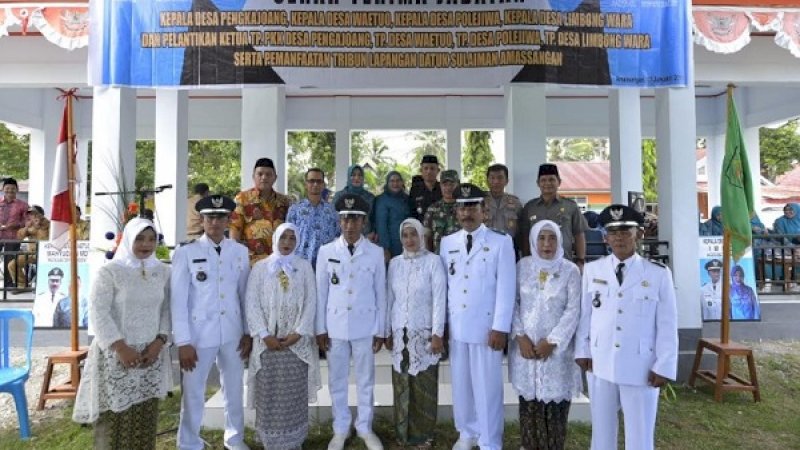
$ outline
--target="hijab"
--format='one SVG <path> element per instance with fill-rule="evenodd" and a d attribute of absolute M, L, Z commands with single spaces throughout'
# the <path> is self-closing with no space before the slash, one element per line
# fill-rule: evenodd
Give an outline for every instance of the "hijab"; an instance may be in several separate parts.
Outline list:
<path fill-rule="evenodd" d="M 268 274 L 273 274 L 283 270 L 286 274 L 294 272 L 293 261 L 296 256 L 297 249 L 300 248 L 300 235 L 299 231 L 295 225 L 286 221 L 278 227 L 272 236 L 272 245 L 273 253 L 267 258 L 268 270 Z M 296 237 L 296 243 L 295 247 L 289 255 L 284 255 L 280 253 L 279 246 L 279 241 L 284 232 L 288 230 L 293 230 Z"/>
<path fill-rule="evenodd" d="M 723 235 L 723 226 L 721 218 L 722 210 L 722 206 L 713 206 L 711 213 L 711 217 L 706 223 L 707 229 L 710 233 L 710 235 L 715 236 Z"/>
<path fill-rule="evenodd" d="M 795 215 L 791 219 L 784 215 L 778 218 L 775 223 L 776 232 L 787 234 L 800 234 L 800 204 L 796 203 L 789 203 L 785 206 L 794 209 Z"/>
<path fill-rule="evenodd" d="M 404 180 L 402 175 L 397 171 L 392 170 L 386 175 L 385 182 L 383 189 L 383 193 L 388 196 L 401 198 L 406 199 L 408 198 L 408 195 L 403 188 L 397 192 L 392 191 L 389 186 L 390 179 L 395 175 L 399 177 L 402 183 Z"/>
<path fill-rule="evenodd" d="M 531 256 L 534 262 L 534 266 L 544 270 L 549 270 L 559 265 L 562 260 L 564 255 L 563 244 L 563 238 L 560 230 L 558 226 L 555 222 L 548 220 L 543 220 L 536 223 L 532 228 L 529 234 L 529 240 L 531 251 Z M 545 259 L 538 255 L 538 237 L 543 229 L 549 230 L 555 233 L 557 239 L 556 250 L 553 259 Z"/>
<path fill-rule="evenodd" d="M 347 183 L 343 191 L 356 194 L 366 198 L 372 197 L 372 194 L 364 188 L 364 184 L 366 180 L 364 176 L 365 175 L 362 165 L 355 164 L 348 167 L 347 176 Z M 355 170 L 359 170 L 362 174 L 362 178 L 364 178 L 364 182 L 362 182 L 362 185 L 357 187 L 352 185 L 352 181 L 351 179 L 352 175 Z"/>
<path fill-rule="evenodd" d="M 404 228 L 412 228 L 416 230 L 419 250 L 415 252 L 408 251 L 404 246 L 402 255 L 407 258 L 413 258 L 417 256 L 423 255 L 428 252 L 425 248 L 423 240 L 424 234 L 424 230 L 422 224 L 417 219 L 411 218 L 407 218 L 400 224 L 399 231 L 400 237 L 402 242 L 402 233 Z"/>
<path fill-rule="evenodd" d="M 155 250 L 151 255 L 144 259 L 139 259 L 135 254 L 133 250 L 133 245 L 137 236 L 145 230 L 149 228 L 158 236 L 155 226 L 153 222 L 143 218 L 137 217 L 130 220 L 125 226 L 120 244 L 118 246 L 111 262 L 126 267 L 141 269 L 146 270 L 157 266 L 161 264 L 155 256 Z"/>

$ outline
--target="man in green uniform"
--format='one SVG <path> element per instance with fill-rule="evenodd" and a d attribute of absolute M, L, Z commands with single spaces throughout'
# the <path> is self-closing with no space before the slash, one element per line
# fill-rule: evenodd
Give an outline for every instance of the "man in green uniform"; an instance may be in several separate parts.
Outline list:
<path fill-rule="evenodd" d="M 438 253 L 441 239 L 445 236 L 461 229 L 456 217 L 455 206 L 456 208 L 456 201 L 454 194 L 459 184 L 459 179 L 457 171 L 453 170 L 445 170 L 441 176 L 441 190 L 442 198 L 430 206 L 426 211 L 423 222 L 426 232 L 426 244 L 427 248 L 435 253 Z"/>

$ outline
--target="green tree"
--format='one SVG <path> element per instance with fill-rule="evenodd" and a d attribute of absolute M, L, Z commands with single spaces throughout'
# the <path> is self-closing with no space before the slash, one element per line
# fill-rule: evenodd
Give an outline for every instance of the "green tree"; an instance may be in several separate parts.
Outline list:
<path fill-rule="evenodd" d="M 136 164 L 135 189 L 147 189 L 154 187 L 155 163 L 155 141 L 147 141 L 141 140 L 136 142 Z"/>
<path fill-rule="evenodd" d="M 199 141 L 189 141 L 188 181 L 187 181 L 189 192 L 191 192 L 195 184 L 203 182 L 208 184 L 212 193 L 216 193 L 233 196 L 241 190 L 241 142 L 237 140 L 201 140 Z"/>
<path fill-rule="evenodd" d="M 441 165 L 444 165 L 446 161 L 446 139 L 445 134 L 441 131 L 418 131 L 411 133 L 412 137 L 419 144 L 413 149 L 414 155 L 411 163 L 411 167 L 419 167 L 423 156 L 428 155 L 436 155 Z"/>
<path fill-rule="evenodd" d="M 794 118 L 783 125 L 774 129 L 763 127 L 759 129 L 759 134 L 761 161 L 760 169 L 761 175 L 774 182 L 778 176 L 790 170 L 797 164 L 800 159 L 800 135 L 798 135 L 798 119 Z"/>
<path fill-rule="evenodd" d="M 488 185 L 486 175 L 486 169 L 495 161 L 490 147 L 491 137 L 491 131 L 465 131 L 465 145 L 462 158 L 463 172 L 461 179 L 474 184 L 484 189 L 488 189 Z"/>
<path fill-rule="evenodd" d="M 547 147 L 548 161 L 599 161 L 608 159 L 608 139 L 602 138 L 552 138 L 547 140 Z"/>
<path fill-rule="evenodd" d="M 642 139 L 642 181 L 645 198 L 645 201 L 649 203 L 657 201 L 657 170 L 656 166 L 657 162 L 657 154 L 656 141 L 653 139 Z"/>
<path fill-rule="evenodd" d="M 5 124 L 0 123 L 0 177 L 12 177 L 22 181 L 29 178 L 29 136 L 18 134 L 7 128 Z"/>
<path fill-rule="evenodd" d="M 335 132 L 325 131 L 292 131 L 287 134 L 288 151 L 287 151 L 288 193 L 298 198 L 305 197 L 304 174 L 310 167 L 317 167 L 324 170 L 328 189 L 335 189 L 335 151 L 336 147 Z"/>

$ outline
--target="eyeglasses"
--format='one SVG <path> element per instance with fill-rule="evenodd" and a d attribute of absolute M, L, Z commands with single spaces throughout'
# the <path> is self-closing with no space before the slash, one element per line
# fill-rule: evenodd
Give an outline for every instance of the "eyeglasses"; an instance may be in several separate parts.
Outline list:
<path fill-rule="evenodd" d="M 324 182 L 324 180 L 320 179 L 308 179 L 307 178 L 306 183 L 311 184 L 323 184 Z"/>

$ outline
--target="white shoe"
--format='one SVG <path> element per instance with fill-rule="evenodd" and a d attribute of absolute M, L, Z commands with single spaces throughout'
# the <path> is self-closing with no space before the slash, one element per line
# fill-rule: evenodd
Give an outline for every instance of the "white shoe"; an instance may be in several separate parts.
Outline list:
<path fill-rule="evenodd" d="M 383 450 L 383 446 L 378 436 L 374 432 L 370 431 L 366 433 L 358 433 L 358 435 L 364 442 L 368 450 Z"/>
<path fill-rule="evenodd" d="M 459 439 L 452 448 L 452 450 L 470 450 L 477 445 L 477 438 L 466 438 L 460 437 Z"/>
<path fill-rule="evenodd" d="M 224 445 L 225 448 L 229 450 L 250 450 L 249 446 L 247 446 L 244 442 L 240 442 L 240 443 L 232 445 Z"/>
<path fill-rule="evenodd" d="M 345 433 L 341 434 L 335 434 L 329 443 L 327 449 L 330 450 L 343 450 L 344 448 L 345 442 L 348 437 L 348 434 Z"/>

